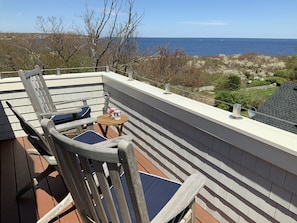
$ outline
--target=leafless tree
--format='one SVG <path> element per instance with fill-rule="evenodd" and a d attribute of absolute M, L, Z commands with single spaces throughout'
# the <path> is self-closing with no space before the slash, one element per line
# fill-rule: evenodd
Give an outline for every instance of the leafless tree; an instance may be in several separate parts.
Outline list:
<path fill-rule="evenodd" d="M 24 56 L 19 56 L 19 60 L 22 60 L 22 62 L 18 61 L 20 62 L 17 64 L 21 64 L 23 65 L 22 69 L 30 69 L 36 65 L 37 64 L 43 67 L 44 65 L 43 61 L 42 63 L 42 58 L 41 54 L 42 54 L 39 50 L 40 48 L 36 42 L 37 37 L 33 34 L 25 38 L 20 38 L 18 41 L 18 46 L 17 50 L 19 54 Z M 28 56 L 29 54 L 29 58 Z"/>
<path fill-rule="evenodd" d="M 112 65 L 118 67 L 121 61 L 120 59 L 124 52 L 125 47 L 127 50 L 127 45 L 132 43 L 128 40 L 135 36 L 135 31 L 143 16 L 139 16 L 134 10 L 134 0 L 103 0 L 103 4 L 102 11 L 98 13 L 94 9 L 90 9 L 90 7 L 86 6 L 86 12 L 82 16 L 85 26 L 85 30 L 87 38 L 87 44 L 89 47 L 95 69 L 96 70 L 99 65 Z"/>
<path fill-rule="evenodd" d="M 37 25 L 40 30 L 47 35 L 43 35 L 45 39 L 43 40 L 46 47 L 52 55 L 56 55 L 63 61 L 63 65 L 67 64 L 70 60 L 72 58 L 82 49 L 84 45 L 80 37 L 77 33 L 73 33 L 65 32 L 64 27 L 64 22 L 62 18 L 51 17 L 45 18 L 38 16 L 37 19 Z"/>
<path fill-rule="evenodd" d="M 17 34 L 13 39 L 13 41 L 8 39 L 4 39 L 0 40 L 0 69 L 6 67 L 7 70 L 30 69 L 36 64 L 42 65 L 40 58 L 40 54 L 38 52 L 36 44 L 36 36 L 33 34 Z"/>

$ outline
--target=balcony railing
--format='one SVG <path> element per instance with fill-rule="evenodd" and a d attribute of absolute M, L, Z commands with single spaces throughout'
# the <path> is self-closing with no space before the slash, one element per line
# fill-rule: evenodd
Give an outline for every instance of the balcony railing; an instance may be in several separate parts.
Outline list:
<path fill-rule="evenodd" d="M 138 150 L 170 178 L 182 181 L 191 173 L 198 171 L 204 174 L 207 178 L 206 184 L 197 198 L 197 202 L 213 216 L 221 222 L 293 222 L 297 220 L 297 147 L 297 138 L 295 134 L 281 130 L 247 118 L 233 119 L 230 112 L 224 111 L 208 105 L 177 95 L 136 80 L 111 72 L 92 72 L 88 73 L 53 75 L 45 75 L 46 81 L 55 100 L 68 99 L 81 96 L 102 96 L 104 91 L 110 92 L 111 106 L 119 108 L 129 116 L 129 121 L 124 128 L 124 133 L 132 135 L 135 146 Z M 4 101 L 8 100 L 29 120 L 38 128 L 39 124 L 19 77 L 0 79 L 0 99 L 2 103 L 0 110 L 0 139 L 6 139 L 24 135 L 17 121 L 6 107 Z M 103 102 L 99 97 L 88 102 L 92 109 L 92 116 L 100 115 Z"/>

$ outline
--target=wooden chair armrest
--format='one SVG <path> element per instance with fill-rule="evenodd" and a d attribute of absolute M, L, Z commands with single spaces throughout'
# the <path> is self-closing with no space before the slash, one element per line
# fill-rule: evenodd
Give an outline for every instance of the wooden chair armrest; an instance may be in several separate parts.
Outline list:
<path fill-rule="evenodd" d="M 106 142 L 107 143 L 109 144 L 112 143 L 116 145 L 122 140 L 131 141 L 133 140 L 131 139 L 133 139 L 131 135 L 124 135 L 120 136 L 113 138 L 106 140 L 108 141 L 103 141 L 102 143 Z"/>
<path fill-rule="evenodd" d="M 72 99 L 60 101 L 54 101 L 54 104 L 58 105 L 70 103 L 77 102 L 83 102 L 84 105 L 87 105 L 86 101 L 91 99 L 95 99 L 99 97 L 86 97 L 84 98 Z"/>
<path fill-rule="evenodd" d="M 66 130 L 81 126 L 88 124 L 91 124 L 96 122 L 97 120 L 97 118 L 89 117 L 91 118 L 86 118 L 73 121 L 62 124 L 57 125 L 55 126 L 57 130 L 58 131 L 60 132 Z"/>
<path fill-rule="evenodd" d="M 74 109 L 70 109 L 53 112 L 41 113 L 40 112 L 40 116 L 43 117 L 50 117 L 54 115 L 60 115 L 71 114 L 75 114 L 80 112 L 83 110 L 80 108 L 76 108 Z"/>
<path fill-rule="evenodd" d="M 132 136 L 128 135 L 121 135 L 123 136 L 118 136 L 118 137 L 106 140 L 92 145 L 91 146 L 95 148 L 101 147 L 99 148 L 109 148 L 118 146 L 119 142 L 122 140 L 128 141 L 132 141 Z"/>
<path fill-rule="evenodd" d="M 199 191 L 203 186 L 205 181 L 205 177 L 203 175 L 196 173 L 187 178 L 186 180 L 177 191 L 174 195 L 168 202 L 154 218 L 151 222 L 154 223 L 162 223 L 170 221 L 171 219 L 175 217 L 191 204 L 194 200 Z"/>

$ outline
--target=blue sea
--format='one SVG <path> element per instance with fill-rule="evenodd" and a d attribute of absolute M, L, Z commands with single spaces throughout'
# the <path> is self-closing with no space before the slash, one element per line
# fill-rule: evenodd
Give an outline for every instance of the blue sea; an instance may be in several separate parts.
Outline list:
<path fill-rule="evenodd" d="M 286 56 L 293 55 L 297 55 L 297 39 L 267 39 L 245 38 L 137 38 L 137 42 L 141 53 L 145 53 L 154 54 L 159 46 L 168 47 L 171 52 L 177 49 L 183 49 L 186 54 L 193 56 L 212 56 L 221 54 L 228 55 L 250 53 L 255 53 L 260 55 L 264 55 L 275 56 L 282 55 Z"/>

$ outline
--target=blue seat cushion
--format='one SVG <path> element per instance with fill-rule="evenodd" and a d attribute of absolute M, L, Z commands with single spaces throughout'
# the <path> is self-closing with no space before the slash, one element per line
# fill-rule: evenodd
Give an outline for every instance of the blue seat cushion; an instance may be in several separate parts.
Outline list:
<path fill-rule="evenodd" d="M 150 221 L 156 216 L 165 205 L 172 197 L 181 185 L 181 184 L 173 181 L 162 178 L 161 177 L 142 172 L 139 172 L 144 194 Z M 133 210 L 131 199 L 129 197 L 129 192 L 126 181 L 125 174 L 123 174 L 121 178 L 128 203 L 129 210 Z M 172 223 L 179 222 L 184 215 L 187 209 L 186 209 L 175 218 L 169 222 Z M 136 219 L 133 212 L 131 212 L 132 223 L 137 223 Z M 111 192 L 114 198 L 115 196 L 114 192 L 112 187 Z"/>
<path fill-rule="evenodd" d="M 51 120 L 53 120 L 55 124 L 55 125 L 64 123 L 78 119 L 80 119 L 90 117 L 90 114 L 91 110 L 89 106 L 85 106 L 83 107 L 81 112 L 75 114 L 75 115 L 70 113 L 70 114 L 59 115 L 55 115 L 51 117 Z"/>
<path fill-rule="evenodd" d="M 73 138 L 74 140 L 89 144 L 95 144 L 106 140 L 108 139 L 103 136 L 92 130 L 88 130 L 88 131 L 82 133 L 78 135 Z"/>

